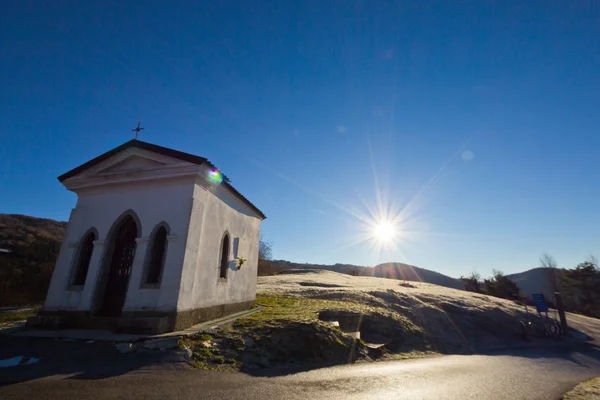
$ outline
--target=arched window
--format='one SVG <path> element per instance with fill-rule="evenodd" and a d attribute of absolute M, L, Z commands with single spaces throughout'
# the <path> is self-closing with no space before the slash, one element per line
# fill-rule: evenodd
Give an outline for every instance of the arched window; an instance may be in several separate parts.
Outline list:
<path fill-rule="evenodd" d="M 221 253 L 220 266 L 219 270 L 220 272 L 219 277 L 223 279 L 227 279 L 227 273 L 229 258 L 229 235 L 225 234 L 222 241 Z"/>
<path fill-rule="evenodd" d="M 147 272 L 145 282 L 147 284 L 156 284 L 160 283 L 165 260 L 168 233 L 166 228 L 164 226 L 160 226 L 155 232 L 151 239 L 151 246 L 149 256 L 150 257 L 147 266 Z"/>
<path fill-rule="evenodd" d="M 79 245 L 78 256 L 71 284 L 75 286 L 84 286 L 92 255 L 94 244 L 93 242 L 96 240 L 96 236 L 94 232 L 90 231 L 89 233 L 85 234 Z"/>

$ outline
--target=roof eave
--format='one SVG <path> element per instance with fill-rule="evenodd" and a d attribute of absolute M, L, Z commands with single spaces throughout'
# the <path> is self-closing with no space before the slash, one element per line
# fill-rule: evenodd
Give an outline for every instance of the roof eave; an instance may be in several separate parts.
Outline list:
<path fill-rule="evenodd" d="M 59 176 L 58 180 L 62 183 L 66 180 L 98 164 L 116 154 L 130 147 L 135 147 L 185 161 L 198 165 L 206 164 L 210 167 L 217 168 L 205 158 L 201 157 L 145 142 L 133 139 L 125 143 Z M 229 179 L 224 175 L 224 179 L 223 183 L 246 205 L 252 209 L 262 220 L 266 219 L 266 215 L 229 183 Z"/>

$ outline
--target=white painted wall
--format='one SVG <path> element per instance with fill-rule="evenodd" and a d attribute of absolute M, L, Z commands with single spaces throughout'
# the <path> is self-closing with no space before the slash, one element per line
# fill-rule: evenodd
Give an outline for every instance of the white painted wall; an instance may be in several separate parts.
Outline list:
<path fill-rule="evenodd" d="M 65 239 L 61 248 L 45 304 L 44 309 L 90 310 L 96 286 L 96 280 L 100 274 L 105 249 L 102 241 L 106 240 L 110 229 L 117 219 L 128 210 L 134 210 L 141 224 L 141 229 L 134 259 L 124 311 L 141 310 L 174 310 L 176 307 L 189 218 L 192 204 L 193 179 L 187 178 L 174 180 L 156 182 L 132 183 L 79 193 L 79 199 L 69 221 Z M 168 247 L 160 289 L 140 289 L 149 236 L 154 227 L 164 221 L 170 226 Z M 75 291 L 68 289 L 79 242 L 91 226 L 98 230 L 99 240 L 95 245 L 86 281 L 83 290 Z"/>
<path fill-rule="evenodd" d="M 177 307 L 180 311 L 217 305 L 254 300 L 256 293 L 258 254 L 261 221 L 251 209 L 237 198 L 224 185 L 212 185 L 198 179 L 194 192 L 194 200 L 189 232 L 186 257 L 184 262 L 179 300 Z M 227 272 L 227 280 L 219 280 L 219 272 L 221 241 L 226 230 L 230 237 L 230 266 Z M 247 260 L 239 271 L 235 265 L 235 257 L 242 257 Z M 234 244 L 236 238 L 240 241 L 236 254 Z"/>
<path fill-rule="evenodd" d="M 92 310 L 98 279 L 101 275 L 110 228 L 125 211 L 133 210 L 141 224 L 128 292 L 123 311 L 180 311 L 224 304 L 255 300 L 260 219 L 252 209 L 229 191 L 225 185 L 210 184 L 205 178 L 209 167 L 201 166 L 184 176 L 159 179 L 148 179 L 153 173 L 143 168 L 159 168 L 170 163 L 168 158 L 153 155 L 154 163 L 125 157 L 151 157 L 147 152 L 130 149 L 72 179 L 78 195 L 77 205 L 72 211 L 44 306 L 44 310 Z M 142 288 L 141 284 L 150 235 L 155 227 L 165 221 L 170 227 L 166 257 L 160 288 Z M 85 284 L 76 290 L 69 285 L 80 240 L 92 226 L 98 233 Z M 226 280 L 219 280 L 221 240 L 226 230 L 230 234 L 230 265 Z M 139 180 L 127 178 L 120 183 L 103 184 L 102 180 L 119 176 L 119 168 L 142 169 L 145 176 Z M 247 261 L 239 271 L 235 265 L 235 257 L 244 257 Z M 189 168 L 178 161 L 176 167 Z M 234 243 L 236 237 L 240 241 L 236 250 Z M 95 183 L 86 187 L 87 181 Z"/>

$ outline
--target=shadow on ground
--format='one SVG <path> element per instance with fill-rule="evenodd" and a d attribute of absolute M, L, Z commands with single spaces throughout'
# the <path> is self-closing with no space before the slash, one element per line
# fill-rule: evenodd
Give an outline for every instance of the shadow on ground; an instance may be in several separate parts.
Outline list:
<path fill-rule="evenodd" d="M 0 386 L 4 386 L 36 379 L 57 376 L 67 379 L 100 379 L 122 375 L 134 371 L 142 372 L 157 369 L 186 369 L 190 368 L 183 360 L 182 356 L 176 351 L 128 353 L 124 354 L 119 353 L 111 342 L 91 342 L 80 340 L 67 340 L 0 337 L 0 361 L 19 356 L 34 357 L 39 360 L 34 364 L 0 368 Z"/>
<path fill-rule="evenodd" d="M 571 362 L 582 367 L 591 369 L 593 365 L 596 369 L 600 367 L 600 346 L 594 343 L 588 342 L 583 342 L 575 343 L 571 342 L 549 347 L 523 348 L 516 348 L 495 350 L 479 353 L 483 355 L 496 356 L 511 356 L 531 358 L 538 358 L 551 359 L 560 358 Z"/>
<path fill-rule="evenodd" d="M 158 370 L 180 370 L 192 368 L 183 359 L 183 355 L 180 350 L 174 350 L 162 352 L 144 352 L 120 354 L 110 342 L 92 342 L 81 340 L 39 339 L 30 338 L 0 337 L 0 361 L 19 356 L 36 358 L 40 360 L 34 364 L 0 368 L 0 387 L 42 378 L 57 377 L 64 379 L 87 380 L 103 379 L 131 373 L 146 373 Z M 442 355 L 459 354 L 479 354 L 493 356 L 514 356 L 532 358 L 561 358 L 589 369 L 590 362 L 600 368 L 600 348 L 598 342 L 568 339 L 536 339 L 527 341 L 517 341 L 502 349 L 479 349 L 471 352 L 457 351 L 441 351 Z M 333 361 L 325 359 L 314 362 L 291 362 L 272 368 L 242 368 L 242 372 L 255 377 L 273 377 L 293 374 L 321 368 L 351 364 L 356 355 L 352 353 L 353 349 L 349 349 L 346 357 L 342 355 Z M 370 357 L 358 362 L 369 362 Z"/>
<path fill-rule="evenodd" d="M 478 355 L 491 356 L 502 356 L 526 358 L 555 360 L 559 359 L 566 360 L 578 366 L 592 370 L 600 368 L 600 347 L 592 343 L 573 343 L 548 347 L 536 347 L 508 348 L 478 353 Z M 325 368 L 344 365 L 337 362 L 337 364 L 317 364 L 287 365 L 283 367 L 274 369 L 252 369 L 244 370 L 243 372 L 252 376 L 259 377 L 275 377 L 305 372 L 315 369 Z"/>

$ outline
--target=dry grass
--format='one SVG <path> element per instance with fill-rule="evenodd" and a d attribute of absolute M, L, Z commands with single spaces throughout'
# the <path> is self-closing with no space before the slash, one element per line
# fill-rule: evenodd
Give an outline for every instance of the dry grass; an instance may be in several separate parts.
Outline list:
<path fill-rule="evenodd" d="M 583 382 L 575 387 L 574 389 L 564 395 L 563 400 L 600 400 L 600 377 L 593 379 Z"/>
<path fill-rule="evenodd" d="M 283 297 L 302 300 L 302 305 L 306 310 L 314 313 L 324 308 L 348 309 L 367 315 L 375 315 L 400 322 L 409 331 L 423 333 L 426 342 L 431 350 L 443 353 L 458 353 L 493 347 L 519 340 L 519 320 L 528 318 L 523 306 L 511 301 L 420 282 L 411 282 L 410 286 L 395 280 L 370 277 L 356 277 L 327 271 L 299 270 L 298 273 L 287 273 L 279 275 L 259 277 L 257 291 L 260 296 Z"/>
<path fill-rule="evenodd" d="M 408 285 L 396 280 L 370 277 L 357 277 L 326 271 L 300 270 L 295 273 L 259 277 L 256 303 L 266 307 L 263 311 L 237 320 L 231 328 L 213 333 L 211 338 L 200 336 L 187 339 L 186 345 L 194 350 L 194 366 L 209 369 L 238 369 L 250 371 L 254 368 L 277 368 L 283 365 L 312 365 L 316 367 L 358 361 L 427 357 L 442 353 L 465 353 L 522 342 L 519 321 L 533 316 L 525 313 L 525 308 L 511 301 L 419 282 L 412 282 Z M 356 341 L 337 328 L 319 321 L 319 313 L 326 313 L 342 322 L 345 318 L 353 321 L 349 331 L 360 330 L 361 340 Z"/>
<path fill-rule="evenodd" d="M 12 312 L 14 311 L 8 311 L 0 312 L 0 326 L 11 323 L 12 322 L 23 321 L 32 316 L 37 314 L 40 308 L 39 306 L 35 308 L 27 309 L 27 310 Z"/>
<path fill-rule="evenodd" d="M 325 310 L 353 312 L 359 314 L 377 314 L 388 315 L 396 319 L 407 327 L 417 329 L 410 321 L 402 316 L 389 311 L 384 307 L 369 305 L 357 301 L 347 300 L 335 300 L 289 296 L 284 296 L 262 295 L 257 295 L 256 304 L 266 307 L 263 311 L 241 319 L 236 322 L 235 327 L 251 329 L 282 325 L 282 323 L 295 322 L 305 322 L 310 323 L 318 320 L 318 313 Z"/>

